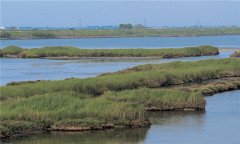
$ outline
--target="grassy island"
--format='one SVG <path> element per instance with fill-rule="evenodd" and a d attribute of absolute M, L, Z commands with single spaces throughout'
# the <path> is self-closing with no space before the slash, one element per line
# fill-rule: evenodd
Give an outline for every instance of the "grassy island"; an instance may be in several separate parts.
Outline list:
<path fill-rule="evenodd" d="M 66 47 L 60 46 L 50 47 L 36 48 L 28 49 L 24 49 L 20 47 L 14 46 L 9 46 L 2 49 L 1 48 L 0 55 L 2 57 L 9 57 L 30 58 L 45 58 L 43 57 L 51 58 L 49 57 L 56 58 L 61 58 L 66 59 L 66 57 L 70 58 L 87 57 L 148 57 L 169 58 L 183 57 L 198 56 L 211 55 L 215 55 L 219 54 L 218 48 L 217 47 L 209 46 L 199 46 L 195 47 L 179 48 L 157 49 L 103 49 L 82 49 L 74 47 Z"/>
<path fill-rule="evenodd" d="M 16 83 L 12 83 L 6 86 L 1 86 L 1 93 L 0 97 L 1 111 L 0 116 L 1 122 L 0 129 L 2 138 L 16 136 L 35 132 L 52 130 L 57 131 L 73 131 L 90 130 L 114 128 L 125 127 L 145 127 L 151 125 L 146 115 L 146 111 L 173 110 L 204 110 L 206 102 L 204 96 L 218 92 L 236 89 L 240 89 L 239 77 L 240 79 L 240 59 L 232 58 L 224 59 L 204 60 L 192 62 L 174 62 L 163 64 L 154 64 L 142 65 L 113 73 L 107 73 L 94 78 L 76 79 L 78 78 L 54 81 L 43 81 Z"/>
<path fill-rule="evenodd" d="M 0 39 L 46 39 L 67 38 L 98 38 L 125 37 L 167 37 L 188 36 L 202 36 L 223 35 L 239 35 L 240 33 L 240 28 L 236 27 L 225 28 L 223 27 L 220 27 L 216 28 L 176 28 L 154 29 L 143 28 L 123 29 L 116 29 L 108 30 L 104 29 L 94 30 L 83 30 L 85 29 L 79 30 L 0 30 Z"/>
<path fill-rule="evenodd" d="M 233 57 L 238 57 L 239 59 L 240 55 L 240 51 L 236 51 L 230 56 Z"/>

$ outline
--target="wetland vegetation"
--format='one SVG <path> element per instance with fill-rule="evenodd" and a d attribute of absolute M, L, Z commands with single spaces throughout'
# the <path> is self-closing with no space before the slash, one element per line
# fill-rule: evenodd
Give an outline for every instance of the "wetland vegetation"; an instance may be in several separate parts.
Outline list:
<path fill-rule="evenodd" d="M 78 30 L 0 30 L 1 34 L 0 35 L 0 39 L 46 39 L 67 38 L 78 38 L 111 37 L 167 37 L 188 36 L 202 36 L 223 35 L 239 35 L 240 33 L 240 28 L 236 27 L 224 28 L 225 27 L 220 27 L 218 28 L 173 28 L 157 29 L 141 28 L 121 29 L 103 30 L 105 29 L 93 30 L 88 30 L 84 29 Z"/>
<path fill-rule="evenodd" d="M 234 58 L 227 59 L 214 59 L 191 62 L 174 62 L 163 64 L 152 64 L 142 65 L 113 73 L 107 73 L 94 78 L 78 79 L 70 79 L 55 81 L 41 81 L 10 84 L 6 86 L 1 86 L 1 112 L 0 116 L 1 120 L 1 137 L 10 137 L 35 132 L 51 130 L 58 131 L 74 131 L 115 128 L 128 127 L 145 127 L 151 125 L 146 114 L 146 110 L 204 110 L 206 104 L 204 96 L 209 94 L 203 92 L 212 90 L 210 94 L 240 88 L 239 80 L 240 74 L 240 59 Z"/>
<path fill-rule="evenodd" d="M 217 47 L 209 46 L 201 46 L 193 47 L 179 48 L 157 49 L 82 49 L 74 47 L 66 47 L 60 46 L 48 47 L 38 48 L 24 49 L 20 47 L 14 46 L 9 46 L 2 49 L 0 49 L 0 56 L 5 57 L 10 57 L 29 58 L 33 58 L 54 57 L 76 57 L 129 57 L 149 57 L 170 58 L 183 57 L 198 56 L 211 55 L 215 55 L 219 54 L 218 48 Z"/>

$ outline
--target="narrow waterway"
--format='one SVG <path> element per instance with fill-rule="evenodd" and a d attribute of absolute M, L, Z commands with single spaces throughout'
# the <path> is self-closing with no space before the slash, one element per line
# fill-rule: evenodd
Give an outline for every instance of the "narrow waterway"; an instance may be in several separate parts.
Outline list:
<path fill-rule="evenodd" d="M 99 59 L 91 60 L 93 59 L 75 60 L 60 60 L 38 59 L 28 59 L 6 58 L 0 58 L 0 65 L 1 69 L 0 74 L 0 85 L 4 85 L 10 82 L 15 81 L 41 80 L 61 80 L 67 78 L 75 77 L 76 78 L 80 78 L 93 77 L 103 73 L 109 72 L 113 72 L 142 64 L 157 63 L 157 64 L 175 61 L 191 61 L 207 59 L 220 58 L 226 58 L 230 56 L 234 51 L 228 50 L 229 51 L 224 51 L 219 54 L 221 55 L 212 56 L 192 57 L 169 59 L 139 59 L 133 58 L 121 60 L 121 59 L 116 60 L 110 58 L 106 60 Z"/>
<path fill-rule="evenodd" d="M 44 39 L 22 40 L 0 40 L 0 48 L 5 47 L 11 45 L 15 45 L 20 46 L 26 48 L 34 48 L 48 46 L 73 46 L 83 48 L 167 48 L 192 46 L 203 45 L 211 45 L 219 47 L 234 48 L 239 48 L 240 44 L 240 35 L 224 35 L 222 36 L 211 36 L 189 37 L 136 37 L 114 38 L 91 38 L 69 39 Z"/>

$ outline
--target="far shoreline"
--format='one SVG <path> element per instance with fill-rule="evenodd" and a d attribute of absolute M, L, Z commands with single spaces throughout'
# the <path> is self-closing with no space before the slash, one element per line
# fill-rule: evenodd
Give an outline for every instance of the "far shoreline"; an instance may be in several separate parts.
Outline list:
<path fill-rule="evenodd" d="M 214 28 L 163 28 L 159 29 L 143 28 L 130 28 L 108 29 L 82 29 L 54 30 L 43 30 L 45 29 L 29 30 L 14 29 L 8 30 L 8 29 L 0 31 L 1 33 L 0 38 L 1 40 L 6 39 L 46 39 L 79 38 L 103 38 L 134 37 L 190 37 L 207 36 L 230 35 L 240 35 L 240 28 L 236 27 L 216 27 Z"/>
<path fill-rule="evenodd" d="M 16 40 L 52 40 L 69 39 L 102 39 L 107 38 L 105 39 L 120 38 L 118 39 L 125 38 L 167 38 L 184 37 L 206 37 L 223 36 L 240 36 L 240 34 L 213 34 L 211 35 L 167 35 L 151 36 L 88 36 L 72 37 L 64 37 L 48 38 L 12 38 L 8 39 L 4 38 L 0 38 L 1 41 Z"/>

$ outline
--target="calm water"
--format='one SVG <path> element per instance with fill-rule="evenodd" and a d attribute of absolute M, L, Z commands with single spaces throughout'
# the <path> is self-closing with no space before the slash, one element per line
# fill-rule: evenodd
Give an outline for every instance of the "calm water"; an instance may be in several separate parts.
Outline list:
<path fill-rule="evenodd" d="M 155 63 L 162 63 L 174 61 L 184 61 L 197 60 L 215 58 L 221 58 L 230 57 L 228 56 L 234 52 L 232 51 L 226 51 L 216 56 L 192 57 L 187 58 L 167 59 L 163 59 L 141 60 L 101 60 L 59 60 L 37 59 L 27 59 L 5 58 L 1 58 L 0 61 L 1 70 L 0 73 L 0 85 L 4 85 L 7 83 L 14 81 L 40 80 L 59 80 L 72 77 L 84 78 L 89 77 L 93 77 L 103 73 L 116 71 L 124 69 L 135 66 L 140 64 Z"/>
<path fill-rule="evenodd" d="M 41 47 L 46 46 L 54 46 L 58 45 L 65 46 L 74 46 L 84 48 L 153 48 L 176 47 L 194 46 L 201 45 L 211 45 L 221 47 L 228 47 L 239 48 L 240 46 L 240 35 L 230 35 L 228 36 L 214 36 L 192 37 L 151 37 L 129 38 L 97 38 L 69 39 L 58 39 L 24 40 L 1 40 L 0 43 L 1 43 L 0 47 L 3 47 L 11 45 L 16 45 L 21 46 L 25 48 Z"/>
<path fill-rule="evenodd" d="M 127 60 L 123 61 L 109 60 L 105 61 L 101 60 L 57 60 L 35 59 L 17 59 L 1 58 L 0 61 L 1 70 L 0 73 L 0 85 L 4 85 L 9 82 L 16 81 L 36 80 L 40 79 L 45 80 L 58 80 L 66 78 L 75 77 L 83 78 L 96 76 L 102 73 L 115 71 L 135 66 L 140 64 L 153 63 L 161 63 L 175 61 L 179 60 L 184 61 L 204 59 L 215 58 L 223 58 L 228 57 L 234 51 L 232 50 L 222 52 L 219 56 L 211 56 L 192 58 L 169 59 L 159 60 Z M 196 37 L 153 37 L 131 38 L 102 38 L 80 39 L 63 39 L 29 40 L 1 40 L 1 48 L 10 45 L 16 45 L 29 48 L 35 47 L 39 47 L 57 45 L 64 45 L 81 47 L 86 48 L 151 48 L 174 47 L 194 46 L 199 45 L 213 45 L 221 47 L 236 48 L 240 48 L 240 35 L 236 35 L 232 36 L 218 36 Z"/>
<path fill-rule="evenodd" d="M 81 132 L 63 133 L 55 132 L 35 135 L 31 137 L 25 138 L 16 139 L 11 141 L 12 143 L 21 144 L 74 144 L 78 143 L 85 144 L 113 144 L 143 143 L 150 144 L 240 144 L 240 127 L 239 123 L 240 119 L 240 90 L 236 91 L 228 92 L 217 94 L 212 97 L 207 97 L 207 106 L 205 112 L 157 112 L 149 113 L 150 119 L 153 124 L 152 124 L 150 128 L 128 129 L 113 130 L 101 131 Z"/>

